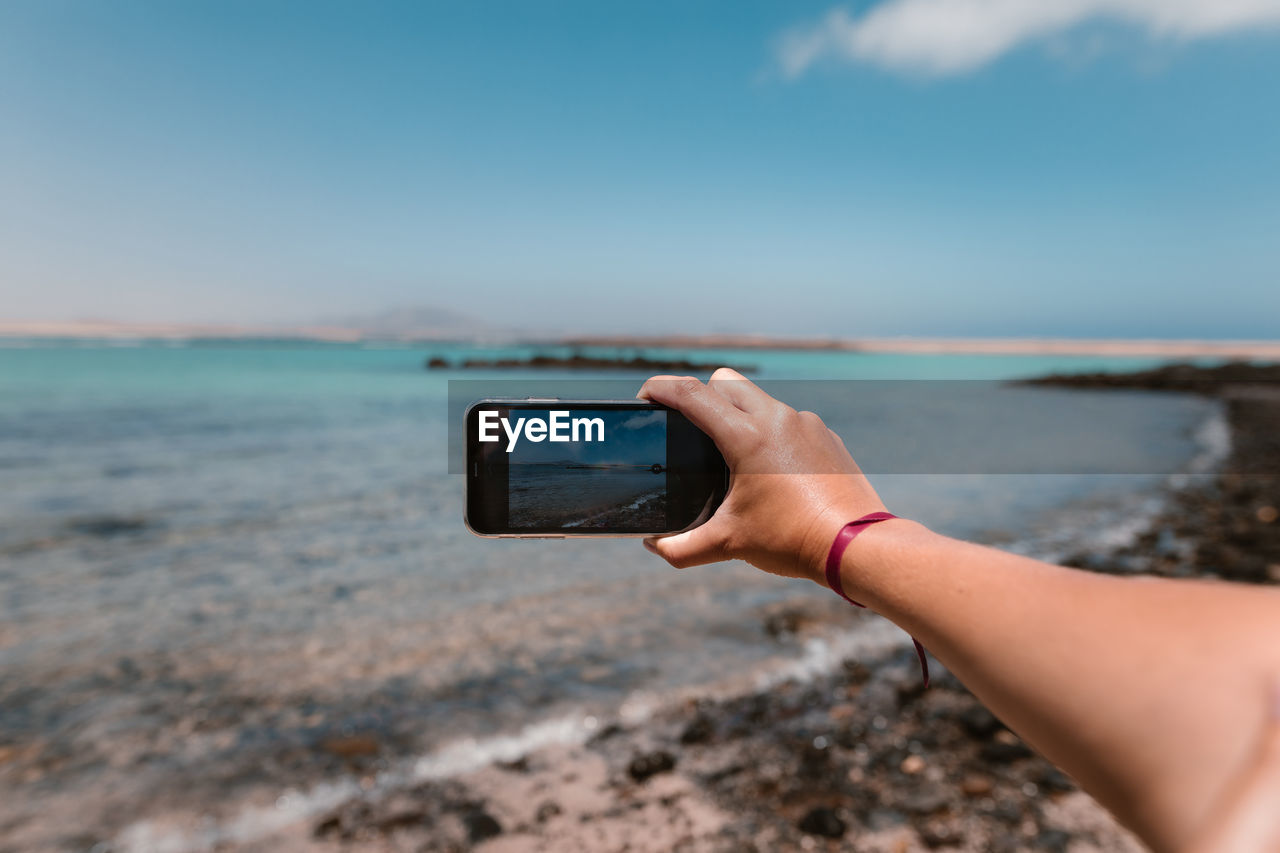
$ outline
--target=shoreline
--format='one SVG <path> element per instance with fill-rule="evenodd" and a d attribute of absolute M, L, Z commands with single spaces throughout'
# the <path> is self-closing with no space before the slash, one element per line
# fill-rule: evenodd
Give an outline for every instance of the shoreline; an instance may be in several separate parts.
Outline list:
<path fill-rule="evenodd" d="M 532 748 L 489 749 L 493 762 L 454 773 L 402 776 L 384 785 L 376 784 L 375 754 L 353 748 L 343 759 L 348 779 L 375 779 L 369 790 L 314 803 L 285 825 L 263 823 L 264 832 L 227 841 L 241 850 L 339 850 L 354 843 L 371 850 L 585 851 L 602 849 L 719 851 L 844 849 L 850 842 L 867 851 L 1087 850 L 1126 853 L 1143 849 L 1105 811 L 995 719 L 935 660 L 935 685 L 924 691 L 906 636 L 861 614 L 832 615 L 813 605 L 788 603 L 767 614 L 765 631 L 803 648 L 829 641 L 834 624 L 864 629 L 881 644 L 848 656 L 832 671 L 801 680 L 782 678 L 730 697 L 690 694 L 637 721 L 621 712 L 567 738 L 551 738 Z M 1280 583 L 1280 485 L 1279 396 L 1266 384 L 1241 385 L 1207 372 L 1196 375 L 1196 391 L 1222 397 L 1232 451 L 1218 472 L 1165 489 L 1164 507 L 1132 542 L 1112 549 L 1076 552 L 1062 562 L 1095 571 Z M 162 817 L 133 831 L 177 832 L 172 838 L 200 839 L 198 828 Z M 1150 388 L 1169 379 L 1143 374 L 1109 385 Z M 247 816 L 239 812 L 223 827 L 244 828 Z M 1055 378 L 1055 383 L 1086 385 L 1090 379 Z"/>
<path fill-rule="evenodd" d="M 444 327 L 389 334 L 356 327 L 325 325 L 285 325 L 80 322 L 25 322 L 0 320 L 0 340 L 12 339 L 132 341 L 166 343 L 235 341 L 244 343 L 282 341 L 296 343 L 429 345 L 433 344 L 520 345 L 551 347 L 594 347 L 616 349 L 695 350 L 837 351 L 885 354 L 951 355 L 1054 355 L 1116 357 L 1213 358 L 1280 361 L 1280 340 L 1005 337 L 968 338 L 950 337 L 807 337 L 729 333 L 697 335 L 578 335 L 522 333 L 512 330 L 481 333 Z"/>

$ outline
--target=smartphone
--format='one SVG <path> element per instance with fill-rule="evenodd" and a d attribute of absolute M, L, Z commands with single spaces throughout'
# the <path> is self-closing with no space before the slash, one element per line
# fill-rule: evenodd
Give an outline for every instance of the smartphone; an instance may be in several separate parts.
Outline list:
<path fill-rule="evenodd" d="M 663 535 L 690 529 L 708 520 L 723 500 L 728 488 L 728 468 L 713 441 L 678 411 L 645 401 L 526 399 L 481 399 L 466 410 L 466 525 L 480 536 L 526 538 Z"/>

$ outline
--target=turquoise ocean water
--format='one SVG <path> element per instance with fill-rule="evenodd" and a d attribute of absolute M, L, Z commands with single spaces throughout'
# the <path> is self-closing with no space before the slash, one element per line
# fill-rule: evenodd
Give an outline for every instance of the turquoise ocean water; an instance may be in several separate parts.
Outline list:
<path fill-rule="evenodd" d="M 0 824 L 39 848 L 128 835 L 160 813 L 227 818 L 248 804 L 351 779 L 349 767 L 314 758 L 327 738 L 365 733 L 378 741 L 383 771 L 472 743 L 471 760 L 484 761 L 494 737 L 588 731 L 593 722 L 678 694 L 786 669 L 815 649 L 765 635 L 761 616 L 784 602 L 803 602 L 845 618 L 829 592 L 731 564 L 675 573 L 630 540 L 539 542 L 481 541 L 462 527 L 462 478 L 448 473 L 448 379 L 521 379 L 520 372 L 424 371 L 425 357 L 529 355 L 533 348 L 228 342 L 193 345 L 8 340 L 0 348 L 0 747 L 22 757 L 0 781 Z M 1051 357 L 911 356 L 816 352 L 699 352 L 681 356 L 757 366 L 761 384 L 791 390 L 841 432 L 893 510 L 953 533 L 1050 556 L 1131 536 L 1155 506 L 1170 475 L 1222 454 L 1220 415 L 1210 401 L 1163 394 L 1049 391 L 994 383 L 1058 370 L 1118 370 L 1150 366 L 1154 360 Z M 850 400 L 834 399 L 829 384 L 786 385 L 790 379 L 989 380 L 982 383 L 876 382 Z M 1079 461 L 1092 455 L 1133 462 L 1123 476 L 1078 473 Z M 538 373 L 529 385 L 573 387 L 583 375 Z M 1001 475 L 965 464 L 1020 459 Z M 862 630 L 872 619 L 849 612 L 847 631 Z M 608 376 L 638 388 L 644 376 Z"/>

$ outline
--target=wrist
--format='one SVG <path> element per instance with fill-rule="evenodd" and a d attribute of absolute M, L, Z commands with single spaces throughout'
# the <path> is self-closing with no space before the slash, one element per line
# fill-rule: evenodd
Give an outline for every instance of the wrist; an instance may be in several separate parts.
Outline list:
<path fill-rule="evenodd" d="M 828 556 L 837 536 L 846 525 L 870 513 L 885 511 L 883 506 L 852 508 L 830 508 L 819 514 L 811 523 L 804 537 L 797 573 L 824 587 L 828 586 L 825 569 Z"/>
<path fill-rule="evenodd" d="M 895 566 L 901 567 L 903 553 L 924 548 L 927 538 L 934 535 L 923 524 L 907 519 L 895 518 L 867 526 L 846 548 L 840 560 L 839 575 L 845 595 L 862 602 L 872 609 L 882 613 L 885 596 L 895 581 Z"/>

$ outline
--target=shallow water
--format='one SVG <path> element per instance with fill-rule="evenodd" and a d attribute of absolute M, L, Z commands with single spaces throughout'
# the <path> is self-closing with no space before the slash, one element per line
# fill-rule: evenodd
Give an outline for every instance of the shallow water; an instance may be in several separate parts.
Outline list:
<path fill-rule="evenodd" d="M 463 373 L 423 371 L 422 359 L 451 347 L 11 345 L 0 349 L 0 773 L 0 832 L 23 847 L 81 849 L 161 810 L 234 814 L 246 797 L 349 778 L 348 765 L 321 746 L 331 738 L 369 733 L 380 757 L 428 753 L 466 737 L 489 738 L 541 721 L 615 712 L 621 702 L 753 673 L 801 655 L 800 648 L 768 638 L 761 628 L 762 607 L 793 598 L 843 614 L 828 592 L 731 564 L 675 573 L 631 541 L 487 541 L 462 528 L 462 478 L 448 475 L 446 381 Z M 1110 536 L 1130 535 L 1167 475 L 1208 451 L 1200 431 L 1216 411 L 1207 400 L 1158 394 L 1049 391 L 983 383 L 888 383 L 871 386 L 852 403 L 784 384 L 796 405 L 818 410 L 846 439 L 892 508 L 943 530 L 1050 555 Z M 727 362 L 759 365 L 761 381 L 797 378 L 1010 378 L 1059 369 L 1132 368 L 1147 361 L 750 352 L 716 354 Z M 1113 461 L 1122 474 L 1084 474 L 1080 459 Z M 540 375 L 529 385 L 567 384 L 578 375 Z M 1098 440 L 1072 447 L 1069 437 L 1088 433 Z"/>

